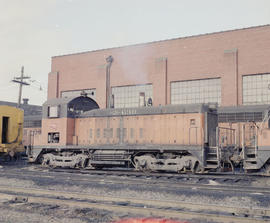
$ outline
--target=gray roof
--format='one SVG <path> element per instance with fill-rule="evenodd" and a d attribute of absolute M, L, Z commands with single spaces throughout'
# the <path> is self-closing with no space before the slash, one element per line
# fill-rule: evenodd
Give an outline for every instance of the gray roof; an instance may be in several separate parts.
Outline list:
<path fill-rule="evenodd" d="M 49 106 L 58 105 L 67 104 L 74 99 L 78 97 L 77 96 L 75 97 L 66 97 L 58 98 L 48 99 L 43 105 L 43 106 L 46 105 L 51 105 Z"/>
<path fill-rule="evenodd" d="M 24 110 L 24 116 L 41 115 L 42 113 L 42 106 L 37 105 L 25 104 L 21 104 L 20 108 Z M 17 103 L 4 101 L 0 101 L 0 105 L 6 105 L 14 107 L 17 107 Z"/>
<path fill-rule="evenodd" d="M 270 110 L 270 104 L 267 104 L 263 105 L 247 105 L 235 106 L 219 107 L 218 109 L 218 113 L 240 113 L 257 112 L 266 112 L 264 111 Z"/>

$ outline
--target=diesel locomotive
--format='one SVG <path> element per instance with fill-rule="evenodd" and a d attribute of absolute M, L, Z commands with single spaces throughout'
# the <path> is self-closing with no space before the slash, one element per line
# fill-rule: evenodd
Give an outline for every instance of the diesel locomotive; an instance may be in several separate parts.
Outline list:
<path fill-rule="evenodd" d="M 41 134 L 34 136 L 33 143 L 28 152 L 29 162 L 38 162 L 49 166 L 94 169 L 113 167 L 130 167 L 140 170 L 185 172 L 190 171 L 195 172 L 232 170 L 239 168 L 244 171 L 253 171 L 268 170 L 270 155 L 270 140 L 269 117 L 267 108 L 262 109 L 260 118 L 246 119 L 236 123 L 227 118 L 242 112 L 233 110 L 217 109 L 216 105 L 202 104 L 176 105 L 170 105 L 154 107 L 120 108 L 99 109 L 98 104 L 91 98 L 83 96 L 72 98 L 61 98 L 51 99 L 44 103 Z M 223 120 L 221 117 L 218 113 L 223 114 Z M 252 130 L 251 135 L 246 134 Z"/>

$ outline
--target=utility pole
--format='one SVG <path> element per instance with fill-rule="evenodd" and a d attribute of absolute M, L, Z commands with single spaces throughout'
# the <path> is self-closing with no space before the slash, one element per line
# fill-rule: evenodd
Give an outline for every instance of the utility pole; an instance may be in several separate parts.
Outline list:
<path fill-rule="evenodd" d="M 22 90 L 22 86 L 25 85 L 31 85 L 23 80 L 27 79 L 31 79 L 30 78 L 29 76 L 24 76 L 24 66 L 22 66 L 21 71 L 21 76 L 19 77 L 13 77 L 15 78 L 11 81 L 19 84 L 19 91 L 18 102 L 17 107 L 20 107 L 21 103 Z"/>

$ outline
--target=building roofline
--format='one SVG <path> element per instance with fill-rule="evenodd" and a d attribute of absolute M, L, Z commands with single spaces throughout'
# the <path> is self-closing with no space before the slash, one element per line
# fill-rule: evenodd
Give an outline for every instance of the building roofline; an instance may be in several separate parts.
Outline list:
<path fill-rule="evenodd" d="M 71 56 L 75 55 L 84 54 L 95 52 L 98 52 L 108 50 L 118 49 L 130 47 L 147 45 L 152 44 L 158 43 L 175 40 L 181 39 L 194 38 L 200 37 L 203 36 L 220 34 L 230 32 L 240 31 L 244 30 L 260 28 L 265 27 L 270 27 L 270 24 L 266 24 L 264 25 L 254 26 L 242 28 L 228 30 L 220 31 L 209 33 L 200 34 L 188 36 L 180 37 L 178 37 L 170 39 L 160 40 L 142 43 L 139 43 L 121 46 L 116 47 L 106 48 L 94 50 L 85 51 L 81 52 L 66 54 L 54 56 L 52 56 L 52 58 L 56 58 L 60 57 Z"/>
<path fill-rule="evenodd" d="M 15 102 L 4 101 L 0 101 L 0 105 L 6 105 L 14 107 L 17 107 L 17 103 Z M 22 107 L 26 106 L 31 107 L 43 107 L 41 105 L 29 104 L 25 104 L 21 103 L 20 106 Z"/>

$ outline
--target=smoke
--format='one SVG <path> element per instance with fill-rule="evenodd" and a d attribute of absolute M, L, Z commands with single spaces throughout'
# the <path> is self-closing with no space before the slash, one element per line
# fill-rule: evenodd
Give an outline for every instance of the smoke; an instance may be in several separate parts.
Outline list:
<path fill-rule="evenodd" d="M 120 85 L 129 85 L 142 84 L 151 83 L 150 76 L 153 71 L 155 60 L 154 56 L 153 58 L 154 53 L 151 46 L 150 47 L 143 45 L 133 45 L 135 46 L 123 47 L 115 50 L 114 61 L 114 65 L 116 70 L 120 70 L 117 78 L 112 77 L 112 80 L 117 79 L 121 81 Z"/>

